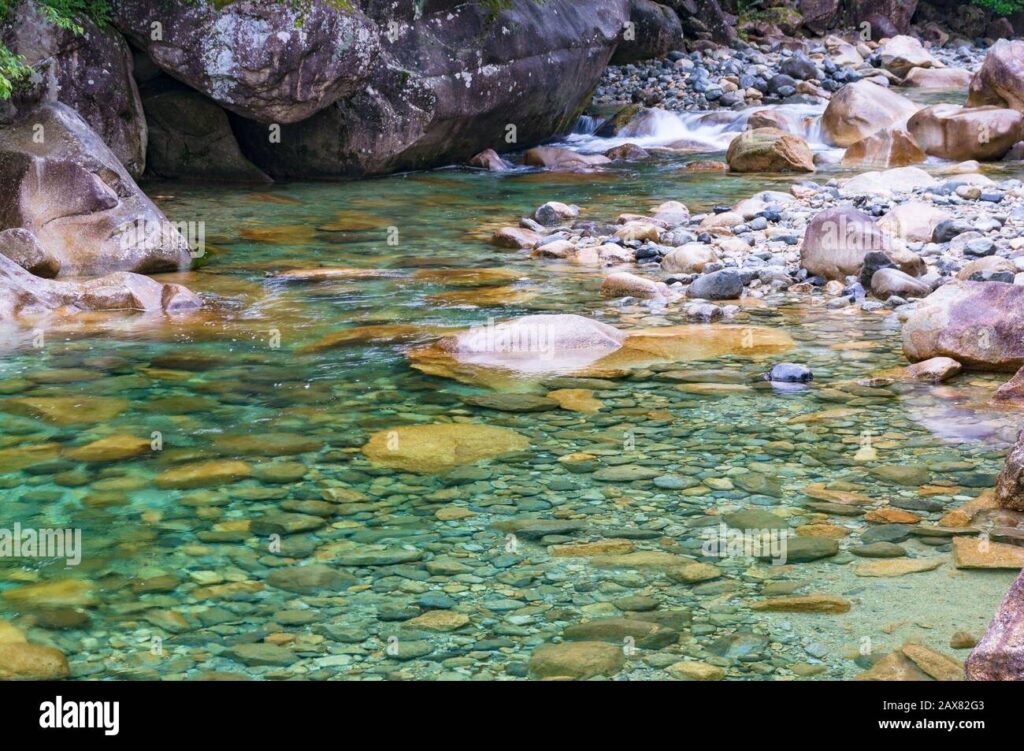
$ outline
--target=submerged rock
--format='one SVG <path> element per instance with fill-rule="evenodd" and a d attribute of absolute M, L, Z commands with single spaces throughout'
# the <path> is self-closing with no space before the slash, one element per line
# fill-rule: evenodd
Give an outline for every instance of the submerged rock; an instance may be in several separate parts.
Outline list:
<path fill-rule="evenodd" d="M 481 424 L 455 423 L 425 425 L 403 426 L 375 433 L 362 449 L 363 454 L 376 464 L 413 473 L 434 474 L 446 472 L 456 467 L 523 451 L 529 448 L 530 442 L 526 437 L 512 430 Z"/>
<path fill-rule="evenodd" d="M 561 678 L 584 679 L 601 675 L 609 677 L 618 672 L 625 664 L 625 657 L 622 645 L 611 644 L 601 641 L 571 641 L 558 644 L 547 644 L 537 648 L 532 655 L 529 662 L 529 673 L 536 678 Z"/>

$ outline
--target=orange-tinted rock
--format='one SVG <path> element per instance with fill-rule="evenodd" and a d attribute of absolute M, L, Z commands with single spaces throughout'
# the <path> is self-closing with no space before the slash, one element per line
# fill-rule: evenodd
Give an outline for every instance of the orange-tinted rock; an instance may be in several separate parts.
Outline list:
<path fill-rule="evenodd" d="M 738 172 L 815 172 L 813 155 L 806 143 L 801 137 L 773 128 L 759 128 L 745 131 L 733 139 L 729 146 L 726 157 L 731 171 Z"/>

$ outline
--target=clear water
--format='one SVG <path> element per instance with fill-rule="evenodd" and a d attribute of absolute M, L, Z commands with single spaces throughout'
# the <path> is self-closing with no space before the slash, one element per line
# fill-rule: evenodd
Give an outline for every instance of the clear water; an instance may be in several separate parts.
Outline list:
<path fill-rule="evenodd" d="M 723 665 L 729 678 L 788 678 L 798 664 L 816 678 L 849 678 L 864 667 L 854 660 L 867 637 L 878 655 L 912 637 L 944 650 L 953 631 L 965 628 L 980 634 L 1013 573 L 954 572 L 947 547 L 905 542 L 911 554 L 943 556 L 942 569 L 895 579 L 855 577 L 849 555 L 777 568 L 742 559 L 720 560 L 721 579 L 687 586 L 649 569 L 599 569 L 584 558 L 550 556 L 546 543 L 598 541 L 630 533 L 635 549 L 699 555 L 701 536 L 721 512 L 745 508 L 771 510 L 798 524 L 822 522 L 850 528 L 844 547 L 869 526 L 861 517 L 815 513 L 803 489 L 818 482 L 861 493 L 878 503 L 919 498 L 919 488 L 877 480 L 865 470 L 881 463 L 922 467 L 942 489 L 927 498 L 948 510 L 976 495 L 995 477 L 1018 420 L 984 406 L 1001 377 L 966 375 L 953 388 L 857 382 L 902 363 L 897 322 L 885 316 L 826 310 L 805 300 L 781 298 L 741 311 L 739 322 L 785 329 L 797 345 L 784 359 L 811 366 L 815 386 L 792 394 L 747 388 L 713 396 L 685 392 L 667 371 L 700 370 L 710 382 L 746 382 L 770 364 L 733 356 L 660 366 L 594 392 L 605 405 L 600 412 L 503 413 L 470 406 L 462 398 L 485 391 L 411 370 L 401 344 L 366 344 L 303 354 L 303 347 L 348 327 L 388 323 L 453 329 L 529 312 L 577 312 L 627 329 L 684 323 L 676 308 L 609 303 L 598 295 L 601 274 L 494 248 L 489 235 L 550 199 L 578 204 L 585 219 L 612 220 L 619 212 L 643 212 L 670 198 L 698 211 L 792 181 L 685 172 L 686 157 L 668 157 L 591 174 L 431 172 L 340 184 L 293 184 L 265 191 L 166 184 L 147 186 L 171 219 L 205 222 L 208 250 L 199 271 L 172 276 L 207 298 L 206 311 L 179 319 L 103 315 L 46 334 L 42 349 L 8 331 L 0 378 L 0 449 L 57 444 L 50 457 L 0 476 L 1 526 L 74 527 L 83 530 L 83 561 L 71 569 L 58 560 L 0 559 L 0 592 L 68 578 L 86 583 L 90 598 L 0 599 L 0 613 L 36 641 L 63 649 L 77 678 L 185 678 L 218 671 L 273 678 L 519 678 L 532 651 L 577 622 L 623 613 L 622 597 L 649 596 L 661 611 L 691 611 L 681 643 L 632 655 L 619 676 L 663 679 L 665 664 L 691 658 Z M 358 450 L 373 433 L 392 426 L 454 420 L 509 427 L 530 438 L 531 452 L 441 476 L 403 474 L 372 466 Z M 365 547 L 405 551 L 413 560 L 404 564 L 339 568 L 354 577 L 326 592 L 300 594 L 265 585 L 271 570 Z M 153 479 L 168 469 L 215 459 L 304 464 L 303 479 L 245 479 L 193 489 L 160 490 Z M 852 599 L 853 609 L 844 615 L 756 613 L 744 603 L 776 580 Z M 605 482 L 565 471 L 556 458 L 579 450 L 596 454 L 601 466 L 638 465 L 692 480 L 688 490 L 662 490 L 648 481 Z M 120 461 L 84 464 L 56 454 L 112 434 L 151 438 L 158 432 L 163 450 Z M 478 307 L 472 289 L 416 277 L 417 271 L 498 267 L 518 274 L 510 289 Z M 114 404 L 114 416 L 51 421 L 25 416 L 18 399 L 72 396 L 81 405 Z M 547 540 L 520 539 L 514 548 L 493 524 L 523 517 L 584 520 L 587 530 Z M 322 527 L 285 536 L 279 551 L 265 534 L 245 533 L 245 523 L 283 510 L 325 515 Z M 381 276 L 287 285 L 266 275 L 316 265 L 380 269 Z M 450 633 L 407 625 L 408 614 L 448 607 L 470 620 Z M 232 651 L 242 644 L 266 641 L 289 650 L 275 665 L 248 664 Z M 748 470 L 771 478 L 778 491 L 744 490 L 741 478 Z M 323 510 L 326 490 L 349 490 L 348 502 Z M 792 422 L 799 416 L 842 408 L 846 411 L 812 422 Z M 442 522 L 436 512 L 452 506 L 472 515 Z M 431 572 L 428 561 L 462 563 L 456 572 Z M 856 458 L 867 437 L 878 455 L 873 461 Z M 388 644 L 412 644 L 398 660 Z M 934 525 L 943 512 L 921 512 Z"/>

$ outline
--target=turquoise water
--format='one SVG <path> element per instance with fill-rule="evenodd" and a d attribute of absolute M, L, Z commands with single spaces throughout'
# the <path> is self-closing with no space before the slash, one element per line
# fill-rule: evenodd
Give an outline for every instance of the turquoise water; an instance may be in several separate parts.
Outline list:
<path fill-rule="evenodd" d="M 349 183 L 284 185 L 267 191 L 157 183 L 146 188 L 172 220 L 204 222 L 208 249 L 195 272 L 167 277 L 205 296 L 205 311 L 186 317 L 97 316 L 9 350 L 0 364 L 0 484 L 3 526 L 80 528 L 84 550 L 79 567 L 44 559 L 0 559 L 0 592 L 72 578 L 74 587 L 0 599 L 0 614 L 35 640 L 65 651 L 74 677 L 191 679 L 218 671 L 258 678 L 519 678 L 536 647 L 559 640 L 566 628 L 598 617 L 657 615 L 680 635 L 672 644 L 632 652 L 616 675 L 638 679 L 666 678 L 668 665 L 692 659 L 720 666 L 730 679 L 849 678 L 909 635 L 943 650 L 955 629 L 983 630 L 1012 572 L 953 572 L 947 540 L 912 536 L 904 545 L 912 556 L 942 556 L 943 568 L 890 580 L 857 577 L 850 554 L 777 568 L 740 558 L 717 561 L 721 576 L 701 583 L 681 583 L 656 568 L 596 565 L 589 557 L 551 555 L 550 545 L 626 540 L 630 549 L 699 557 L 701 542 L 723 513 L 743 509 L 774 512 L 791 527 L 820 523 L 847 530 L 839 547 L 852 546 L 870 525 L 862 518 L 816 510 L 806 488 L 820 484 L 865 496 L 874 506 L 931 502 L 915 511 L 928 524 L 990 486 L 1016 431 L 1017 417 L 984 406 L 1001 377 L 966 375 L 949 388 L 870 378 L 902 364 L 898 323 L 887 316 L 827 310 L 805 298 L 780 296 L 740 311 L 736 323 L 784 330 L 795 342 L 783 359 L 810 365 L 816 380 L 808 390 L 782 394 L 750 385 L 772 362 L 731 354 L 698 361 L 657 363 L 622 380 L 551 384 L 593 389 L 600 411 L 498 412 L 463 401 L 487 391 L 411 369 L 403 342 L 363 343 L 310 352 L 309 346 L 346 328 L 373 325 L 422 327 L 414 343 L 442 331 L 522 314 L 571 311 L 630 330 L 686 323 L 679 309 L 602 300 L 600 273 L 493 247 L 489 236 L 550 199 L 578 204 L 585 220 L 613 221 L 619 212 L 645 212 L 666 200 L 681 200 L 695 212 L 792 181 L 685 172 L 679 157 L 597 174 L 485 174 L 446 170 Z M 454 421 L 509 427 L 529 439 L 530 450 L 440 475 L 412 475 L 374 465 L 358 451 L 374 433 L 398 426 Z M 855 601 L 849 614 L 755 613 L 746 602 L 770 591 L 829 592 Z M 114 434 L 157 443 L 127 459 L 76 460 L 73 450 Z M 317 561 L 336 573 L 329 583 L 301 593 L 273 585 L 272 571 Z M 381 270 L 379 275 L 305 284 L 281 282 L 268 275 L 320 266 Z M 158 479 L 163 473 L 211 461 L 236 463 L 200 487 L 178 488 Z M 468 268 L 509 270 L 516 277 L 498 286 L 461 286 L 442 271 Z M 546 536 L 508 536 L 501 523 L 530 517 L 574 522 Z M 903 485 L 869 473 L 887 464 L 912 468 L 925 480 Z M 579 451 L 595 457 L 591 472 L 569 472 L 559 458 Z M 601 480 L 592 469 L 624 466 L 643 479 Z M 653 472 L 677 478 L 672 488 L 651 483 Z M 345 565 L 358 552 L 373 565 Z M 902 618 L 910 622 L 901 631 L 882 630 Z M 276 645 L 280 650 L 239 649 L 252 644 Z M 709 393 L 698 382 L 729 386 Z M 438 610 L 437 622 L 413 619 Z M 878 646 L 858 653 L 866 636 Z"/>

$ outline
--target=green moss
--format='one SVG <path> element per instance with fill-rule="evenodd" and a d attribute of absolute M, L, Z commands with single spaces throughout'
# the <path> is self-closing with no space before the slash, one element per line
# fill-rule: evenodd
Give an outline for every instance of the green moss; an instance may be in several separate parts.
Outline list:
<path fill-rule="evenodd" d="M 984 8 L 991 10 L 997 14 L 1003 16 L 1007 16 L 1024 10 L 1024 0 L 972 0 L 972 4 Z"/>

